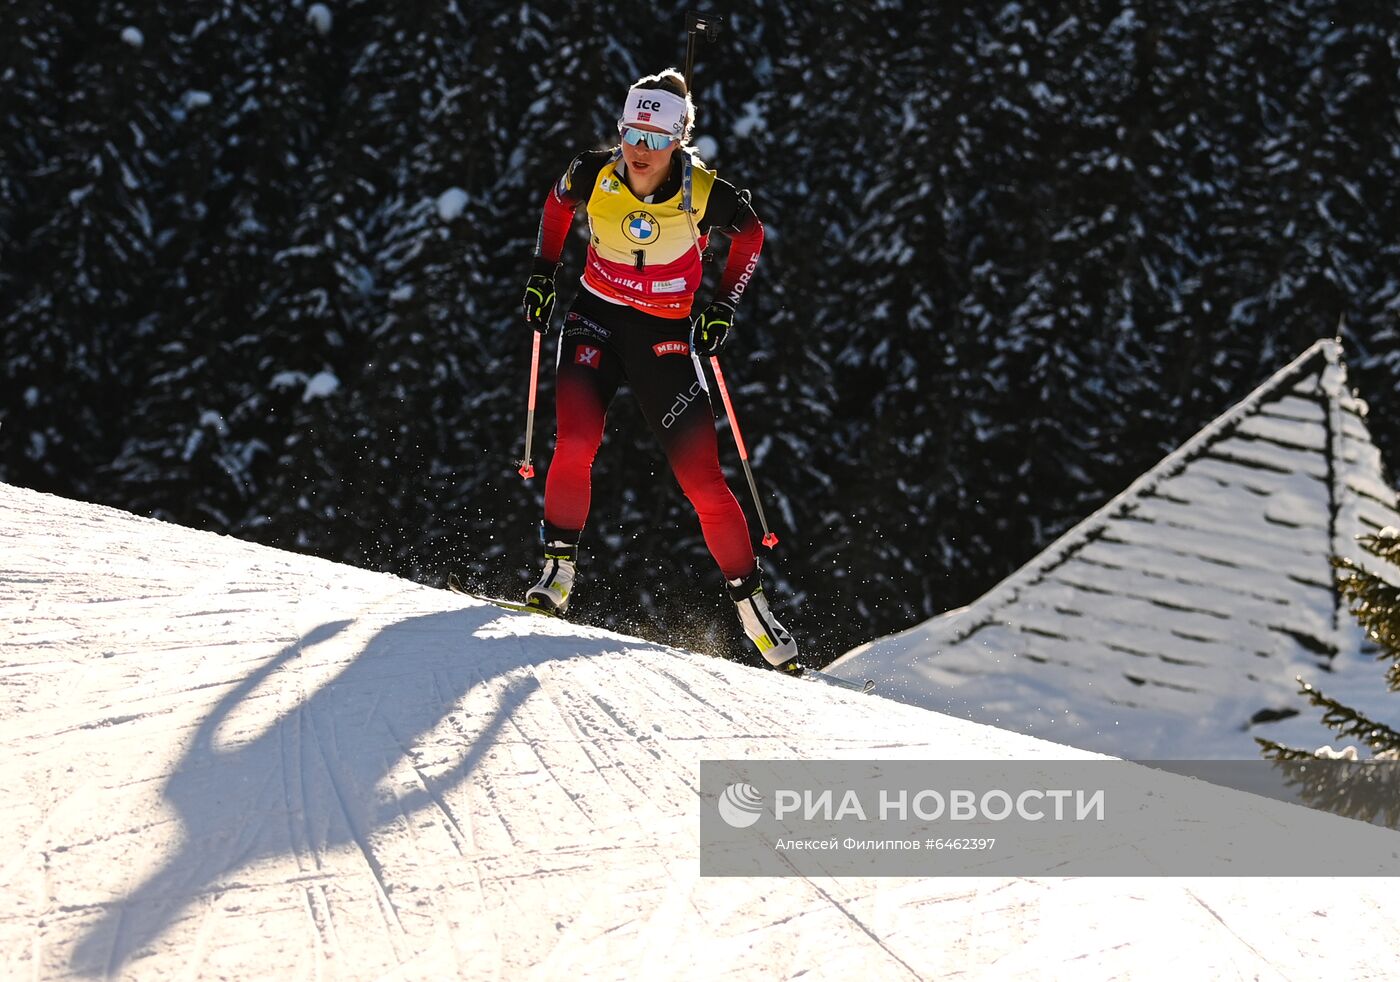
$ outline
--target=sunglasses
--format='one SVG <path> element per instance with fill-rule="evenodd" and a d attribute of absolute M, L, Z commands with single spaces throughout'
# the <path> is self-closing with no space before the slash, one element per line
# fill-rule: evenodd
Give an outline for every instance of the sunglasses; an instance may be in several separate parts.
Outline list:
<path fill-rule="evenodd" d="M 620 128 L 621 139 L 628 144 L 636 146 L 645 143 L 650 150 L 662 150 L 674 142 L 674 138 L 668 134 L 639 129 L 634 127 L 624 127 Z"/>

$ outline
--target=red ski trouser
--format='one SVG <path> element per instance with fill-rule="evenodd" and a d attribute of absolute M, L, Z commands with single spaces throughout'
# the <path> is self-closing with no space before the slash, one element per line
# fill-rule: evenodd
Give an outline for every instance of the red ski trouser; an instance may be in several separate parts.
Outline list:
<path fill-rule="evenodd" d="M 576 541 L 586 522 L 590 506 L 592 465 L 602 440 L 607 409 L 623 380 L 629 384 L 649 425 L 661 443 L 673 473 L 698 515 L 705 542 L 726 580 L 747 577 L 757 565 L 746 519 L 720 468 L 713 411 L 698 363 L 691 357 L 688 344 L 689 320 L 659 318 L 625 306 L 609 303 L 582 289 L 566 318 L 559 350 L 556 392 L 557 431 L 555 449 L 547 470 L 544 510 L 547 536 L 562 535 Z"/>

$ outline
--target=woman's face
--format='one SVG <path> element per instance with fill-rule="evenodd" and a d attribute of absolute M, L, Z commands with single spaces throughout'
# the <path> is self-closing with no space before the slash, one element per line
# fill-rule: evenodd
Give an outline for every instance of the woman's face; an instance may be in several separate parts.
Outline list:
<path fill-rule="evenodd" d="M 645 141 L 634 144 L 623 138 L 621 142 L 622 155 L 629 172 L 646 183 L 662 178 L 669 172 L 672 157 L 678 145 L 677 141 L 673 139 L 661 150 L 652 150 Z M 665 134 L 663 130 L 642 125 L 630 128 Z"/>

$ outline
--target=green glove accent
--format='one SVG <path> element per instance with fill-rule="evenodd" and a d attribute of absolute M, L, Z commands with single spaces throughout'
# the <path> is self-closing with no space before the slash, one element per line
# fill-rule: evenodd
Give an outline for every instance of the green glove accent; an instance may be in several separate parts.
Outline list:
<path fill-rule="evenodd" d="M 714 354 L 723 346 L 733 322 L 735 310 L 732 304 L 722 301 L 716 301 L 709 305 L 693 319 L 691 330 L 691 346 L 694 353 L 702 357 Z"/>
<path fill-rule="evenodd" d="M 558 266 L 556 265 L 553 272 L 547 274 L 536 272 L 528 278 L 522 303 L 525 322 L 539 332 L 547 334 L 556 299 L 555 276 Z"/>

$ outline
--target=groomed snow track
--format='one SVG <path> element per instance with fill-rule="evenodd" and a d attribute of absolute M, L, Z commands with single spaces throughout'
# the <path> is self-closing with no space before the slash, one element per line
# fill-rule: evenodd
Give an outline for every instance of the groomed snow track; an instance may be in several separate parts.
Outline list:
<path fill-rule="evenodd" d="M 0 484 L 0 839 L 0 976 L 7 978 L 715 978 L 1115 977 L 1144 971 L 1227 978 L 1362 977 L 1390 972 L 1400 952 L 1387 916 L 1394 885 L 1383 881 L 914 879 L 700 879 L 696 779 L 702 757 L 1073 758 L 1081 752 L 880 699 L 779 677 L 625 637 L 484 605 L 399 580 Z"/>

